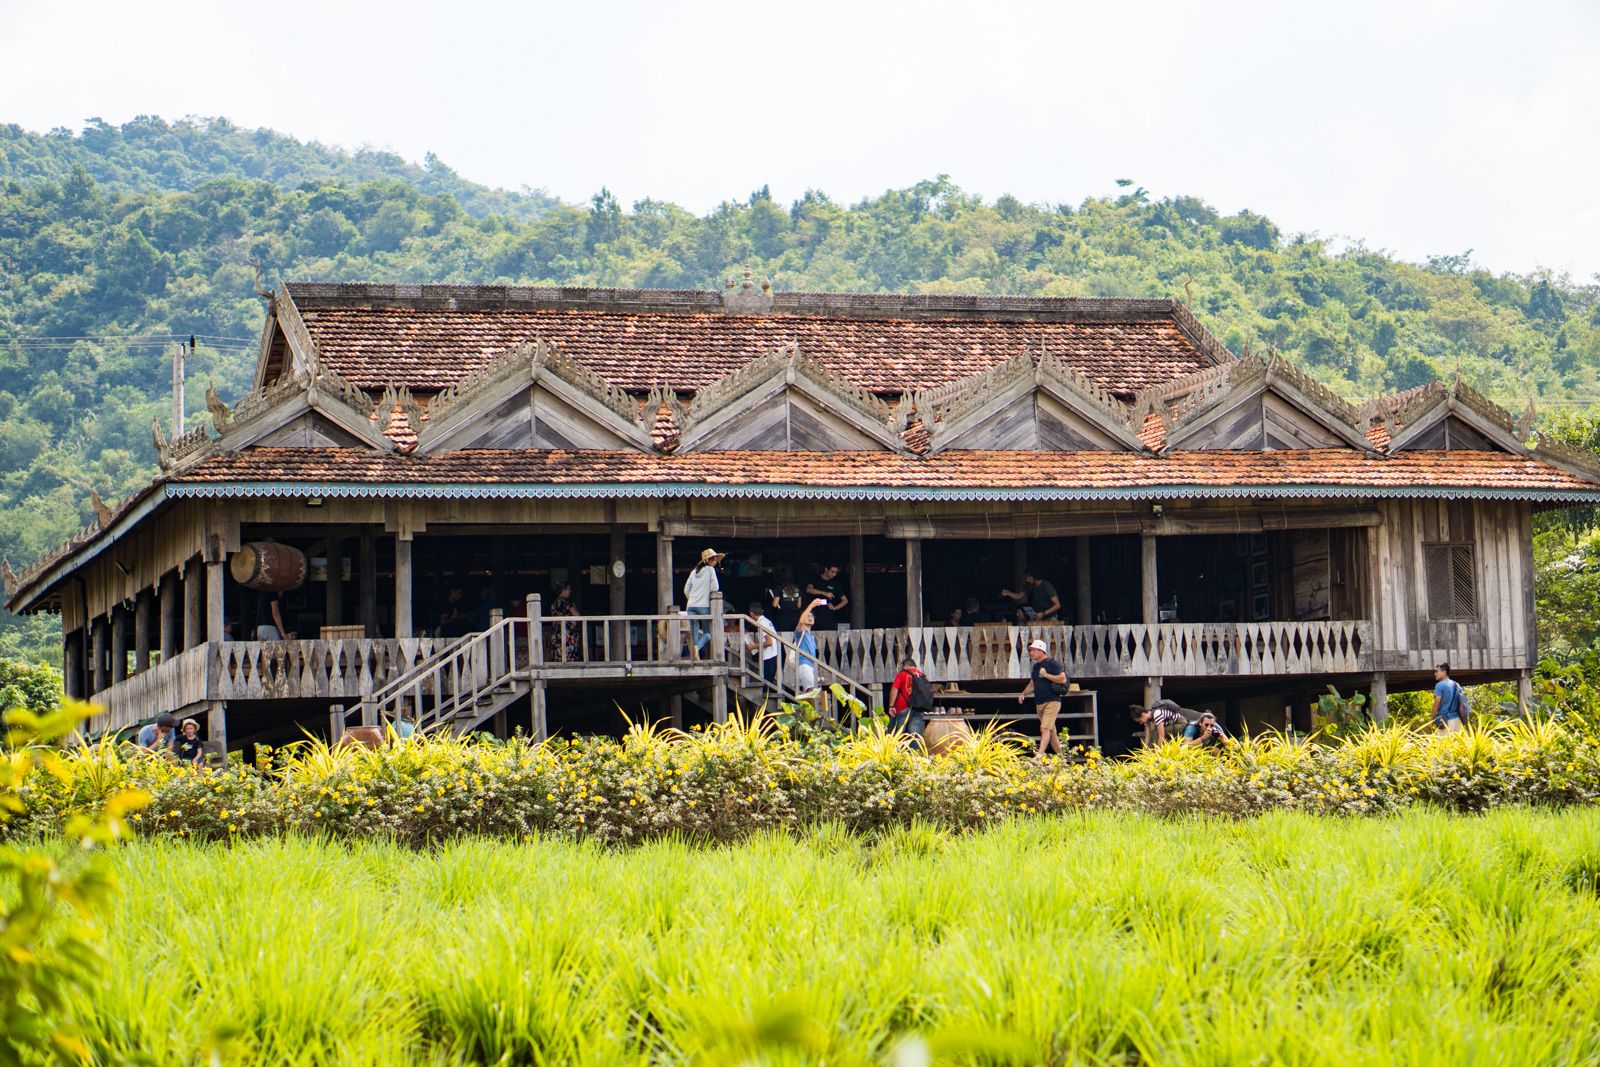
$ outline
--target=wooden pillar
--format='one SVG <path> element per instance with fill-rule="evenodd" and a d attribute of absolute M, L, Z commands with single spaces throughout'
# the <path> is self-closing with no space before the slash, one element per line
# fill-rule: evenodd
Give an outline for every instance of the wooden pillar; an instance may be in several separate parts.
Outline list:
<path fill-rule="evenodd" d="M 113 684 L 122 681 L 127 677 L 128 659 L 128 612 L 121 604 L 111 607 L 111 680 Z"/>
<path fill-rule="evenodd" d="M 1028 550 L 1028 540 L 1024 538 L 1013 538 L 1013 561 L 1012 582 L 1010 587 L 1014 590 L 1023 590 L 1025 586 L 1025 579 L 1029 569 Z"/>
<path fill-rule="evenodd" d="M 152 597 L 148 590 L 141 590 L 135 595 L 133 603 L 134 657 L 134 673 L 140 673 L 150 668 L 152 647 L 151 618 Z"/>
<path fill-rule="evenodd" d="M 1369 712 L 1374 722 L 1381 723 L 1388 722 L 1388 704 L 1387 675 L 1380 672 L 1372 675 L 1369 687 Z"/>
<path fill-rule="evenodd" d="M 719 671 L 726 662 L 726 636 L 724 632 L 724 620 L 725 614 L 722 592 L 716 591 L 711 594 L 711 633 L 710 656 L 714 671 L 712 678 L 712 708 L 714 721 L 720 723 L 727 720 L 727 691 L 726 680 Z"/>
<path fill-rule="evenodd" d="M 107 640 L 110 622 L 104 617 L 96 617 L 90 622 L 91 644 L 91 667 L 89 673 L 91 680 L 91 695 L 103 692 L 110 684 Z"/>
<path fill-rule="evenodd" d="M 1145 625 L 1153 627 L 1159 624 L 1159 595 L 1157 579 L 1157 542 L 1154 534 L 1143 534 L 1141 540 L 1141 607 L 1142 621 Z M 1161 698 L 1162 678 L 1152 676 L 1145 679 L 1145 706 L 1149 706 Z"/>
<path fill-rule="evenodd" d="M 1076 591 L 1075 620 L 1078 625 L 1091 625 L 1093 621 L 1092 606 L 1092 565 L 1091 542 L 1087 536 L 1075 537 Z"/>
<path fill-rule="evenodd" d="M 1159 596 L 1157 570 L 1157 539 L 1155 535 L 1146 533 L 1141 536 L 1141 589 L 1142 623 L 1153 626 L 1159 623 Z"/>
<path fill-rule="evenodd" d="M 413 540 L 401 534 L 395 535 L 394 620 L 394 630 L 396 638 L 408 638 L 413 636 L 413 570 L 412 566 Z"/>
<path fill-rule="evenodd" d="M 1531 711 L 1533 700 L 1532 675 L 1531 669 L 1523 669 L 1518 672 L 1517 685 L 1517 702 L 1520 715 L 1526 717 Z"/>
<path fill-rule="evenodd" d="M 224 580 L 225 566 L 222 560 L 207 561 L 205 568 L 206 617 L 205 622 L 206 641 L 215 644 L 220 644 L 224 639 Z"/>
<path fill-rule="evenodd" d="M 228 743 L 226 721 L 225 704 L 220 701 L 213 701 L 208 704 L 205 716 L 206 737 L 208 741 L 219 743 L 226 754 Z"/>
<path fill-rule="evenodd" d="M 346 717 L 346 706 L 342 704 L 332 704 L 329 711 L 329 744 L 337 742 L 343 734 Z"/>
<path fill-rule="evenodd" d="M 183 627 L 182 648 L 187 649 L 199 645 L 204 639 L 203 605 L 204 601 L 203 571 L 198 557 L 192 557 L 184 566 L 181 582 L 183 605 Z"/>
<path fill-rule="evenodd" d="M 612 615 L 626 614 L 626 536 L 623 530 L 614 526 L 609 533 L 609 557 L 607 569 L 608 603 L 608 613 Z M 613 657 L 621 656 L 632 659 L 628 644 L 628 624 L 624 622 L 615 622 L 610 625 L 610 643 Z M 623 566 L 623 574 L 619 576 L 616 569 L 620 562 Z"/>
<path fill-rule="evenodd" d="M 534 680 L 530 694 L 532 736 L 535 741 L 542 742 L 549 738 L 547 700 L 547 693 L 544 680 L 540 678 Z"/>
<path fill-rule="evenodd" d="M 330 538 L 326 552 L 327 560 L 327 576 L 325 586 L 324 626 L 339 626 L 342 621 L 343 597 L 343 540 Z"/>
<path fill-rule="evenodd" d="M 159 634 L 160 652 L 163 662 L 173 658 L 182 650 L 182 624 L 180 602 L 180 585 L 175 572 L 169 572 L 161 578 L 159 586 Z"/>
<path fill-rule="evenodd" d="M 907 621 L 908 627 L 921 627 L 924 622 L 922 567 L 922 541 L 917 538 L 907 538 L 905 542 L 906 562 L 905 570 L 906 586 Z"/>
<path fill-rule="evenodd" d="M 370 639 L 380 636 L 377 614 L 376 561 L 376 535 L 368 528 L 362 532 L 359 542 L 360 549 L 359 566 L 359 622 L 364 628 L 366 637 Z"/>
<path fill-rule="evenodd" d="M 673 729 L 681 731 L 684 729 L 683 700 L 681 695 L 675 694 L 669 698 L 669 713 L 670 723 Z"/>
<path fill-rule="evenodd" d="M 850 622 L 852 629 L 860 630 L 865 628 L 865 575 L 864 536 L 856 533 L 849 538 L 849 561 L 850 565 L 849 578 Z"/>
<path fill-rule="evenodd" d="M 670 612 L 675 602 L 676 590 L 673 569 L 673 538 L 671 534 L 657 533 L 656 545 L 657 610 L 664 614 Z"/>

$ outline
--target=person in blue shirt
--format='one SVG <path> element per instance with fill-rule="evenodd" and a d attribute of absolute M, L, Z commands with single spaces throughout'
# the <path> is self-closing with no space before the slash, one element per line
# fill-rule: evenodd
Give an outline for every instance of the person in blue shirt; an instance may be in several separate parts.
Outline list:
<path fill-rule="evenodd" d="M 827 597 L 817 597 L 810 602 L 802 613 L 796 625 L 794 640 L 799 649 L 797 660 L 797 691 L 803 693 L 817 688 L 816 669 L 816 659 L 818 644 L 814 630 L 816 609 L 829 603 Z"/>
<path fill-rule="evenodd" d="M 140 748 L 165 753 L 175 752 L 177 736 L 177 718 L 169 713 L 162 713 L 152 722 L 144 726 L 137 735 L 136 743 Z"/>
<path fill-rule="evenodd" d="M 1442 734 L 1456 732 L 1464 729 L 1464 713 L 1465 703 L 1462 687 L 1450 677 L 1450 666 L 1447 661 L 1436 665 L 1433 710 L 1433 722 Z"/>

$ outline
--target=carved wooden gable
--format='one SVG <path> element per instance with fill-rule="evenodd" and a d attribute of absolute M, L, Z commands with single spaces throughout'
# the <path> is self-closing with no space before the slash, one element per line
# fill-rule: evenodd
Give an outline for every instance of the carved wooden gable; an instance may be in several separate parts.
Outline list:
<path fill-rule="evenodd" d="M 679 414 L 679 451 L 768 449 L 789 451 L 898 450 L 902 448 L 894 407 L 885 401 L 838 378 L 822 364 L 803 355 L 790 344 L 771 351 L 697 393 Z"/>
<path fill-rule="evenodd" d="M 1533 421 L 1532 407 L 1519 419 L 1458 380 L 1448 385 L 1436 382 L 1378 405 L 1373 411 L 1373 417 L 1381 421 L 1388 432 L 1388 451 L 1460 449 L 1525 453 Z"/>
<path fill-rule="evenodd" d="M 1037 358 L 1025 353 L 993 369 L 933 391 L 914 394 L 912 404 L 929 430 L 930 449 L 1053 450 L 1142 449 L 1126 406 L 1065 362 L 1047 353 Z"/>
<path fill-rule="evenodd" d="M 1168 450 L 1259 450 L 1351 447 L 1370 450 L 1358 411 L 1348 403 L 1275 355 L 1245 357 L 1217 371 L 1209 370 L 1195 376 L 1195 389 L 1184 394 L 1182 381 L 1161 388 L 1160 402 L 1169 406 L 1164 446 Z"/>
<path fill-rule="evenodd" d="M 502 354 L 472 375 L 438 394 L 430 403 L 418 439 L 417 452 L 426 453 L 448 450 L 538 448 L 583 449 L 650 448 L 650 436 L 641 422 L 639 405 L 623 391 L 610 385 L 547 343 L 522 344 Z"/>

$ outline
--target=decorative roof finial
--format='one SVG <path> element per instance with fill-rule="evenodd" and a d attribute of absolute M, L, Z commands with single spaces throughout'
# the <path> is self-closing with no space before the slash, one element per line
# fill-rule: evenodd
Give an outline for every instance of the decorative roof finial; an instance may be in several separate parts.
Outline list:
<path fill-rule="evenodd" d="M 753 279 L 753 274 L 747 260 L 742 270 L 742 281 L 736 289 L 733 279 L 729 278 L 723 296 L 724 313 L 732 315 L 753 315 L 766 314 L 772 312 L 773 300 L 770 279 L 763 281 L 758 290 Z"/>

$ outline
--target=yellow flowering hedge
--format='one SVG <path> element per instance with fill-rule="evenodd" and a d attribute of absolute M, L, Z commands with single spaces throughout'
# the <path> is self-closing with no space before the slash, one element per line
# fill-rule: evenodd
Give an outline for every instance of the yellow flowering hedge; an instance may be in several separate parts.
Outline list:
<path fill-rule="evenodd" d="M 107 797 L 131 786 L 152 797 L 133 822 L 145 834 L 215 840 L 288 832 L 392 839 L 420 845 L 467 835 L 513 838 L 550 834 L 623 845 L 671 835 L 698 841 L 733 841 L 756 831 L 836 823 L 857 832 L 924 822 L 959 830 L 1044 813 L 1110 808 L 1164 815 L 1204 813 L 1244 816 L 1278 808 L 1341 815 L 1385 814 L 1422 803 L 1468 813 L 1511 804 L 1592 804 L 1600 794 L 1600 743 L 1548 722 L 1498 721 L 1440 738 L 1393 725 L 1334 739 L 1248 738 L 1209 752 L 1171 743 L 1120 761 L 1080 752 L 1073 760 L 1033 761 L 1016 739 L 991 731 L 941 756 L 929 757 L 899 737 L 872 728 L 825 743 L 791 741 L 767 718 L 735 719 L 689 735 L 637 725 L 623 739 L 581 738 L 498 744 L 427 738 L 374 751 L 303 743 L 271 754 L 256 765 L 196 770 L 109 746 L 78 749 L 63 761 L 65 773 L 33 775 L 17 792 L 23 807 L 7 833 L 54 833 L 74 814 L 96 811 Z"/>

